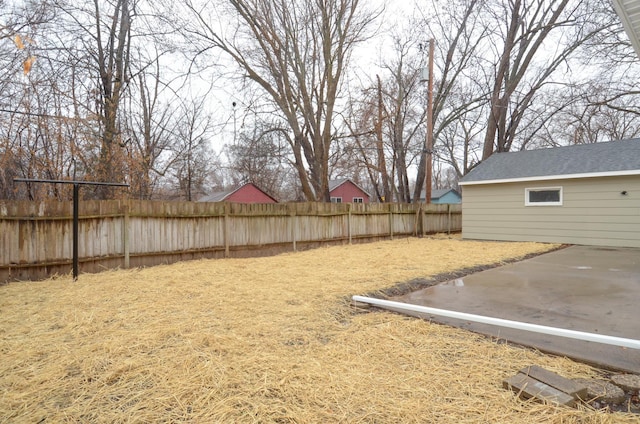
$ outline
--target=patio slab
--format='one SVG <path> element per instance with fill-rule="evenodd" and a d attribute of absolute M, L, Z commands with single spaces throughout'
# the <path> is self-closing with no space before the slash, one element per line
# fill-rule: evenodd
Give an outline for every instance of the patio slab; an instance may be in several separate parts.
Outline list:
<path fill-rule="evenodd" d="M 391 299 L 400 302 L 561 328 L 640 340 L 640 249 L 587 246 L 573 246 L 523 261 L 484 271 Z M 569 357 L 604 368 L 640 373 L 640 350 L 558 337 L 434 316 L 423 316 L 417 313 L 410 313 L 433 321 L 463 328 L 515 343 L 536 348 L 542 351 Z"/>

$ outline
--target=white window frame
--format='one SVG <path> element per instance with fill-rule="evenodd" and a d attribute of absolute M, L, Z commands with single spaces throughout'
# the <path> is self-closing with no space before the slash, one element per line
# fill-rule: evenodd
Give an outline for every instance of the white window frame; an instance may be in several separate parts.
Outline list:
<path fill-rule="evenodd" d="M 331 203 L 342 203 L 342 197 L 331 197 L 330 199 Z"/>
<path fill-rule="evenodd" d="M 364 198 L 362 197 L 353 197 L 353 198 L 352 202 L 355 203 L 364 203 Z"/>
<path fill-rule="evenodd" d="M 553 187 L 533 187 L 525 188 L 525 206 L 563 206 L 563 186 L 555 186 Z M 553 191 L 555 190 L 559 191 L 559 201 L 555 202 L 531 202 L 530 199 L 529 193 L 533 191 Z"/>

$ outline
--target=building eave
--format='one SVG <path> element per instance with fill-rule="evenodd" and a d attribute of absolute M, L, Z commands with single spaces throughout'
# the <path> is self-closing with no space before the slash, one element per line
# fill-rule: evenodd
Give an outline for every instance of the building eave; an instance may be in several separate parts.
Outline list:
<path fill-rule="evenodd" d="M 539 181 L 545 181 L 567 179 L 581 179 L 586 178 L 609 177 L 623 176 L 636 175 L 640 175 L 640 169 L 636 169 L 634 170 L 614 171 L 608 172 L 586 173 L 576 174 L 554 175 L 537 176 L 501 179 L 469 181 L 463 181 L 459 182 L 459 186 L 476 185 L 499 184 L 520 182 Z"/>
<path fill-rule="evenodd" d="M 611 0 L 614 8 L 619 17 L 635 51 L 640 58 L 640 1 L 636 0 Z"/>

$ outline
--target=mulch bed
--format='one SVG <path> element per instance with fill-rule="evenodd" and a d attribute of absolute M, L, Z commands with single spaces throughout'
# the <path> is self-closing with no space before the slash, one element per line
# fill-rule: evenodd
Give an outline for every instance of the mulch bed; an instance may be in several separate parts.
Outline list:
<path fill-rule="evenodd" d="M 81 275 L 76 283 L 68 275 L 40 282 L 15 282 L 0 287 L 0 422 L 112 423 L 127 422 L 341 422 L 465 423 L 488 422 L 637 423 L 637 416 L 626 413 L 605 413 L 587 405 L 573 409 L 521 400 L 501 386 L 502 379 L 525 366 L 534 363 L 568 378 L 597 378 L 600 371 L 581 363 L 499 343 L 468 331 L 389 313 L 362 313 L 353 310 L 349 295 L 380 292 L 398 293 L 398 283 L 409 282 L 407 287 L 540 253 L 559 246 L 530 243 L 474 242 L 445 236 L 333 247 L 263 258 L 188 261 L 165 266 Z"/>

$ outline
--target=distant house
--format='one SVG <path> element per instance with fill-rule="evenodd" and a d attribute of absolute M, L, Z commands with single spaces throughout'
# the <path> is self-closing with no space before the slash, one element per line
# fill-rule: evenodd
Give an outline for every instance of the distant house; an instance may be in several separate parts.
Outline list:
<path fill-rule="evenodd" d="M 448 189 L 432 189 L 431 196 L 431 204 L 461 204 L 462 200 L 460 193 L 454 189 L 450 188 Z M 422 190 L 420 199 L 420 203 L 425 201 L 425 190 Z"/>
<path fill-rule="evenodd" d="M 246 183 L 235 189 L 221 192 L 216 192 L 201 198 L 198 202 L 224 202 L 247 203 L 278 203 L 277 200 L 252 183 Z"/>
<path fill-rule="evenodd" d="M 370 194 L 359 186 L 349 179 L 338 179 L 329 181 L 329 189 L 331 201 L 333 203 L 369 203 Z"/>
<path fill-rule="evenodd" d="M 497 240 L 532 241 L 609 246 L 640 247 L 640 139 L 495 154 L 489 157 L 461 179 L 462 195 L 462 238 Z"/>

